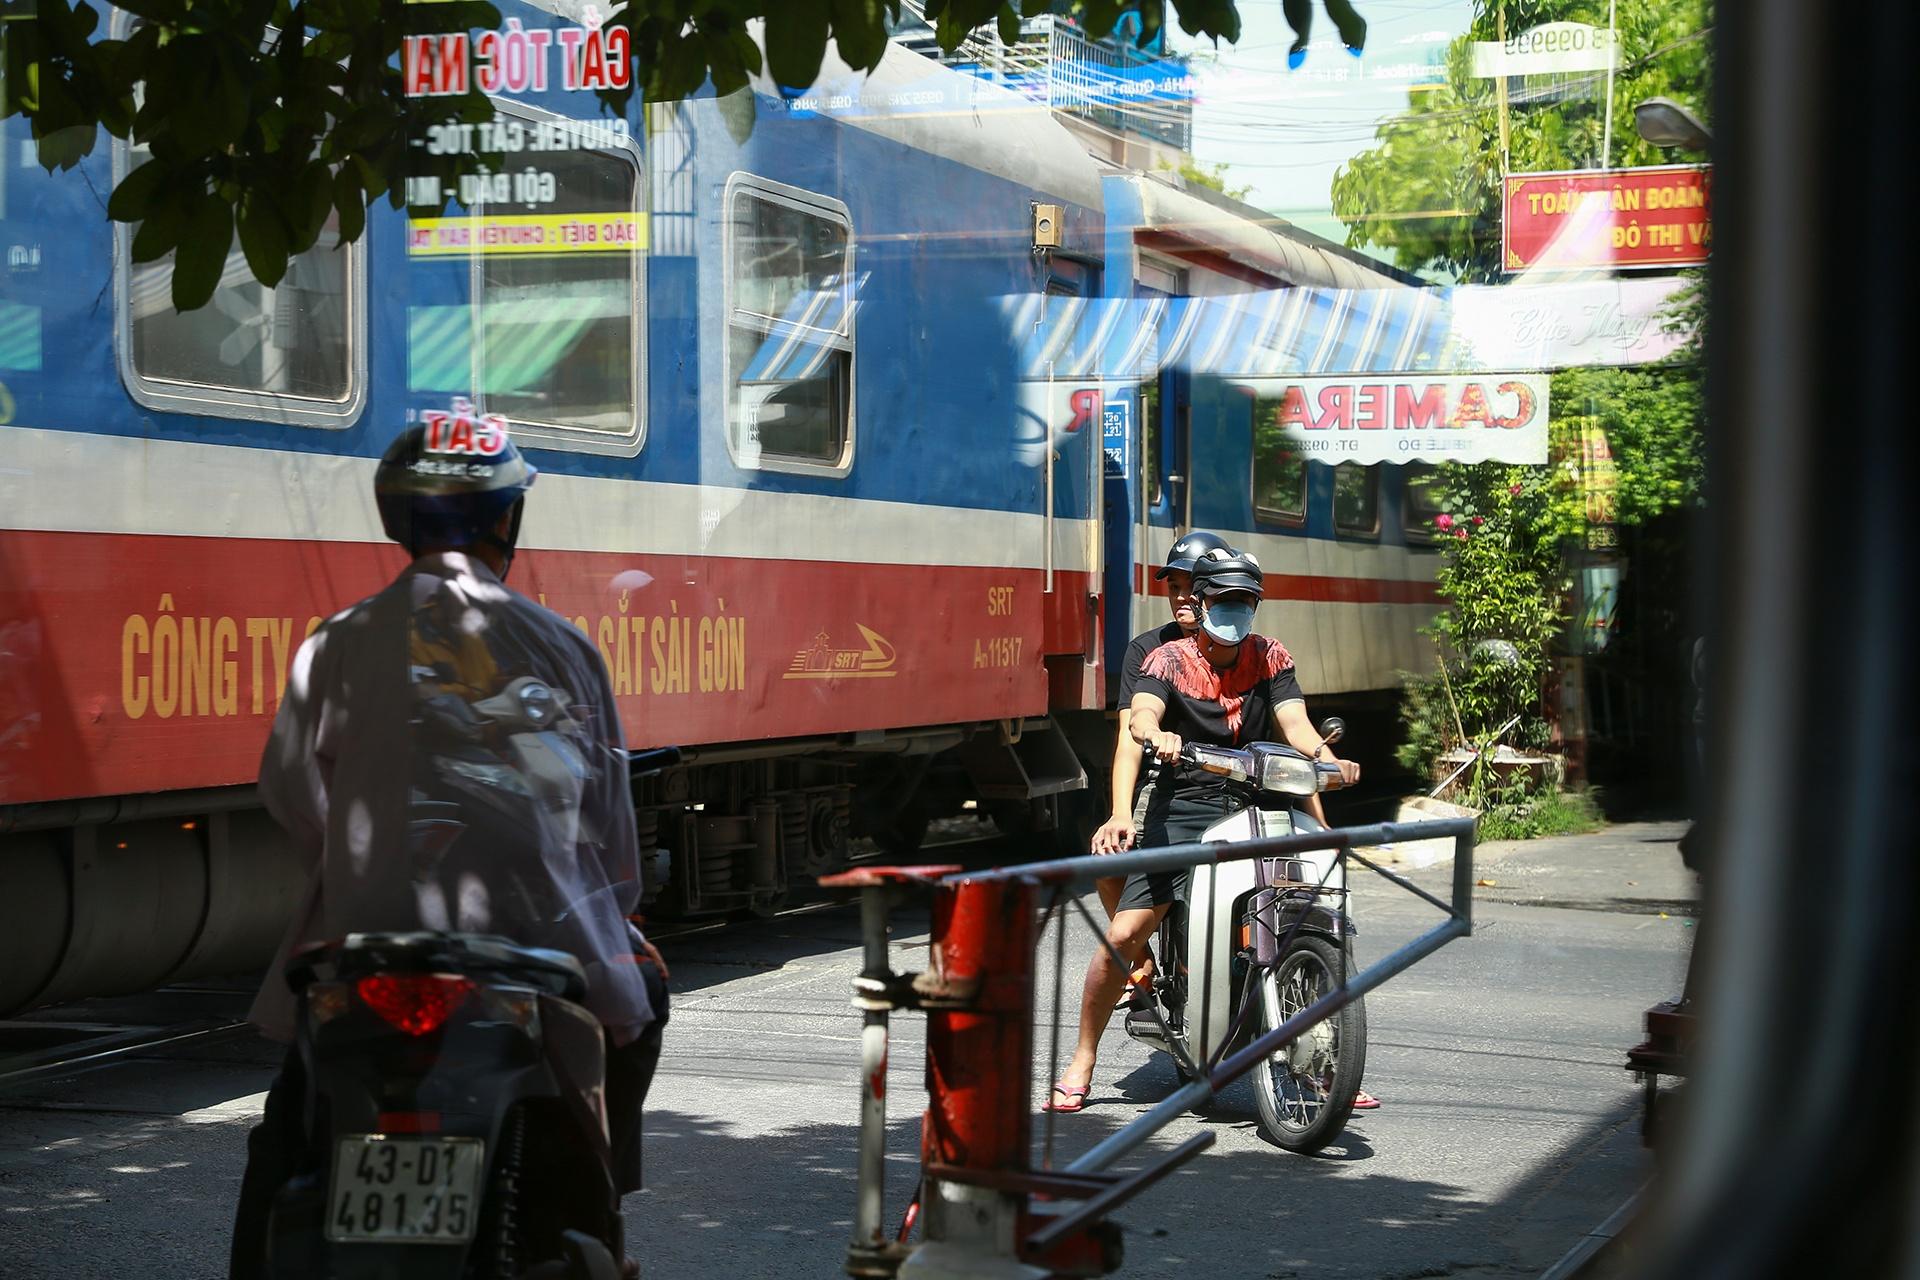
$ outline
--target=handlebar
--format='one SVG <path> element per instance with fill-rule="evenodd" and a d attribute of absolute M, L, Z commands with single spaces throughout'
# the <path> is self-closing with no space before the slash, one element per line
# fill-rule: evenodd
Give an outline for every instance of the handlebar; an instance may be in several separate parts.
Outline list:
<path fill-rule="evenodd" d="M 1246 748 L 1224 748 L 1183 741 L 1178 759 L 1180 763 L 1191 765 L 1222 776 L 1224 781 L 1257 788 L 1261 785 L 1251 774 L 1250 767 L 1247 776 L 1237 776 L 1219 769 L 1209 769 L 1201 751 L 1226 751 L 1247 757 L 1251 767 L 1251 752 Z M 1315 760 L 1310 762 L 1314 767 L 1318 791 L 1331 791 L 1346 786 L 1340 764 Z M 1161 761 L 1151 746 L 1143 744 L 1142 749 L 1148 769 L 1160 770 L 1170 763 Z M 1289 744 L 1259 744 L 1279 748 L 1305 762 L 1307 757 Z"/>

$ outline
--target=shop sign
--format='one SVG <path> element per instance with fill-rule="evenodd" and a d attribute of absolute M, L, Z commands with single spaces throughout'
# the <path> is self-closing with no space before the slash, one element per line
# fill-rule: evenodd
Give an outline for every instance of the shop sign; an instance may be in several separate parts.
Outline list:
<path fill-rule="evenodd" d="M 1711 171 L 1706 165 L 1675 165 L 1624 169 L 1515 174 L 1505 178 L 1502 261 L 1507 272 L 1634 268 L 1674 269 L 1705 264 L 1710 246 L 1709 204 Z"/>
<path fill-rule="evenodd" d="M 1619 33 L 1608 28 L 1570 22 L 1552 22 L 1512 35 L 1505 41 L 1480 41 L 1473 44 L 1472 75 L 1477 78 L 1569 73 L 1610 70 L 1617 64 L 1619 49 Z"/>
<path fill-rule="evenodd" d="M 1548 462 L 1549 377 L 1542 373 L 1488 374 L 1445 377 L 1367 374 L 1317 378 L 1249 380 L 1246 384 L 1263 412 L 1271 412 L 1291 455 L 1324 463 L 1490 462 L 1538 465 Z"/>

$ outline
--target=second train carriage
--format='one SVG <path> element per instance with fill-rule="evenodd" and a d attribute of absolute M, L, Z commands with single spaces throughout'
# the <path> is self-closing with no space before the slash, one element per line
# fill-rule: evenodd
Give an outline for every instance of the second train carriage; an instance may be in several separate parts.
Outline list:
<path fill-rule="evenodd" d="M 688 763 L 636 793 L 668 905 L 688 913 L 769 904 L 791 878 L 844 861 L 850 830 L 910 844 L 931 803 L 983 796 L 1008 825 L 1055 826 L 1105 731 L 1106 671 L 1132 629 L 1159 615 L 1145 573 L 1178 527 L 1203 524 L 1253 544 L 1292 592 L 1262 622 L 1294 643 L 1318 689 L 1376 689 L 1393 677 L 1386 660 L 1342 667 L 1351 630 L 1412 634 L 1432 576 L 1392 533 L 1349 554 L 1323 516 L 1330 480 L 1308 467 L 1300 519 L 1267 528 L 1250 451 L 1258 405 L 1230 385 L 1246 356 L 1197 361 L 1191 338 L 1230 309 L 1250 348 L 1328 369 L 1327 324 L 1370 294 L 1417 294 L 1359 264 L 1142 177 L 1103 173 L 1065 131 L 1012 95 L 894 48 L 866 84 L 870 109 L 815 109 L 762 87 L 758 126 L 737 142 L 711 97 L 569 136 L 565 101 L 533 95 L 501 104 L 503 122 L 574 144 L 545 158 L 556 187 L 537 213 L 497 200 L 409 221 L 377 210 L 355 246 L 322 241 L 272 290 L 251 282 L 238 249 L 210 307 L 174 315 L 165 263 L 135 266 L 96 198 L 137 157 L 120 148 L 59 176 L 21 165 L 21 125 L 0 121 L 8 174 L 0 212 L 13 263 L 0 309 L 0 851 L 0 1011 L 259 963 L 275 941 L 300 875 L 249 788 L 293 650 L 322 616 L 381 586 L 403 557 L 380 539 L 369 492 L 372 463 L 401 422 L 425 410 L 505 413 L 541 468 L 513 581 L 582 627 L 608 662 L 632 745 L 684 744 Z M 471 251 L 481 219 L 505 227 L 633 228 L 594 252 Z M 1107 477 L 1099 402 L 1131 403 L 1141 467 Z M 1035 251 L 1036 205 L 1058 219 L 1058 247 Z M 1323 623 L 1321 605 L 1389 608 Z M 1397 584 L 1354 601 L 1353 581 Z M 1369 339 L 1368 359 L 1404 356 Z"/>

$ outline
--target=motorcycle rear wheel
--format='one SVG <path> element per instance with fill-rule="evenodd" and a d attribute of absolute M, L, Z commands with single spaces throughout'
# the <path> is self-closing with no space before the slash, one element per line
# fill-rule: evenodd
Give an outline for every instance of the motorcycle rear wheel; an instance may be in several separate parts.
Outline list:
<path fill-rule="evenodd" d="M 1341 1133 L 1349 1119 L 1364 1071 L 1367 1037 L 1364 1003 L 1357 999 L 1256 1066 L 1250 1077 L 1258 1106 L 1260 1131 L 1268 1140 L 1285 1149 L 1306 1154 L 1321 1149 Z M 1260 1035 L 1270 1031 L 1335 988 L 1352 967 L 1350 954 L 1325 938 L 1301 934 L 1276 964 L 1255 972 L 1248 998 L 1258 1002 L 1257 1025 Z"/>

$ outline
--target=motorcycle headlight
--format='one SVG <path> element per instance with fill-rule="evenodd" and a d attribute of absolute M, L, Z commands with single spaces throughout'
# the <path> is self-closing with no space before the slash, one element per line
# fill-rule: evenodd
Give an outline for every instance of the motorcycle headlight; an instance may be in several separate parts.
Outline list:
<path fill-rule="evenodd" d="M 1260 787 L 1266 791 L 1299 796 L 1315 795 L 1319 789 L 1317 774 L 1312 762 L 1302 758 L 1277 754 L 1262 756 Z"/>

